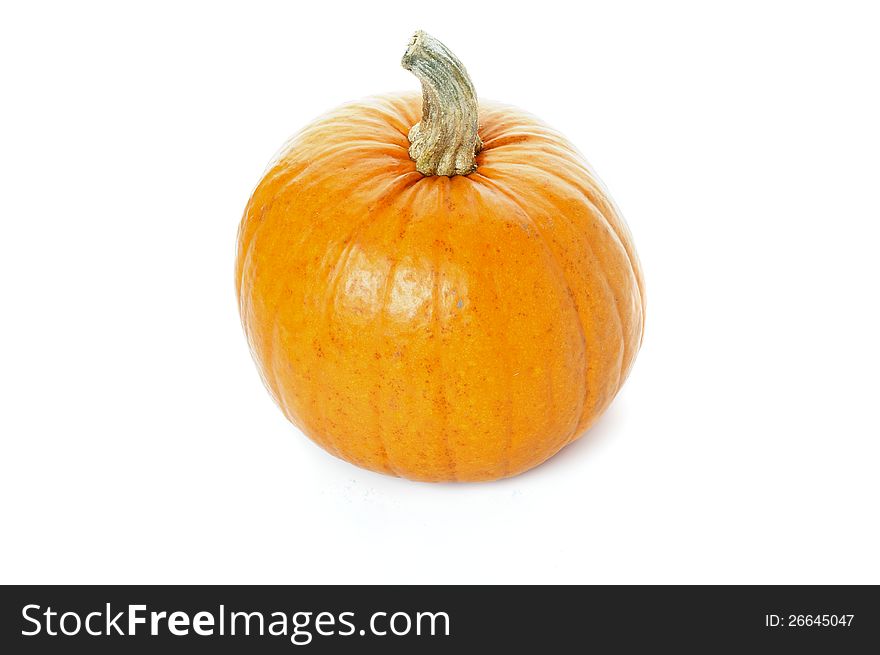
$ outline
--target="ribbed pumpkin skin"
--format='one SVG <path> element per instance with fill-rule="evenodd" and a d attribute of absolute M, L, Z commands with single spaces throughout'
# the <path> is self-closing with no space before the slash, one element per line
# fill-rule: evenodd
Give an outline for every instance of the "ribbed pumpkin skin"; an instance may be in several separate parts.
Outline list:
<path fill-rule="evenodd" d="M 421 118 L 420 94 L 395 94 L 346 105 L 319 119 L 291 140 L 267 172 L 248 203 L 239 231 L 236 276 L 242 322 L 263 380 L 288 419 L 329 452 L 367 469 L 424 481 L 484 481 L 515 475 L 538 465 L 577 438 L 596 420 L 618 392 L 640 347 L 644 316 L 643 278 L 628 229 L 603 188 L 576 150 L 556 132 L 516 109 L 481 101 L 480 134 L 484 143 L 475 173 L 467 176 L 422 176 L 408 156 L 407 131 Z"/>

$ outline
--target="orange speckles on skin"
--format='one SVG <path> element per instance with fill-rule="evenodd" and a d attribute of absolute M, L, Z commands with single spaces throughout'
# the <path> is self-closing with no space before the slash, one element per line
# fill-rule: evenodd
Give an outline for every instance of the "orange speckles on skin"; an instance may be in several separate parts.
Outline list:
<path fill-rule="evenodd" d="M 452 177 L 423 177 L 408 156 L 407 129 L 421 118 L 420 94 L 377 97 L 347 105 L 323 117 L 295 136 L 275 159 L 248 203 L 239 231 L 236 276 L 240 310 L 247 338 L 263 379 L 286 416 L 325 449 L 361 467 L 418 480 L 489 480 L 514 475 L 538 465 L 583 433 L 607 407 L 623 383 L 640 346 L 644 321 L 643 279 L 629 231 L 592 171 L 565 139 L 530 116 L 508 107 L 483 102 L 480 121 L 483 143 L 475 174 Z"/>

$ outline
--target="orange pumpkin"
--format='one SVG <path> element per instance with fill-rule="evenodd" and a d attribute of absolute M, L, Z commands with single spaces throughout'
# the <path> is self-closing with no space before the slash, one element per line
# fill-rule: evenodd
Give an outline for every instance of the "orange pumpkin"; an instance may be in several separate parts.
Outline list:
<path fill-rule="evenodd" d="M 419 31 L 410 44 L 402 63 L 422 80 L 423 93 L 378 96 L 338 108 L 302 130 L 276 158 L 250 198 L 239 229 L 236 277 L 243 326 L 264 382 L 288 419 L 327 451 L 366 469 L 423 481 L 479 481 L 509 477 L 536 466 L 582 435 L 607 407 L 624 382 L 641 344 L 644 318 L 643 279 L 629 231 L 601 183 L 568 140 L 533 117 L 508 106 L 477 100 L 464 67 L 441 43 Z"/>

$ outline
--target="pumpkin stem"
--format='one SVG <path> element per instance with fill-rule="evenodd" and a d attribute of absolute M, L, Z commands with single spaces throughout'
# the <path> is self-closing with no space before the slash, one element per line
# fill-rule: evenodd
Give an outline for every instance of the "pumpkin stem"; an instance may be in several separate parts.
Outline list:
<path fill-rule="evenodd" d="M 402 66 L 413 73 L 422 83 L 423 97 L 423 119 L 411 128 L 408 135 L 410 143 L 409 154 L 419 172 L 427 176 L 436 175 L 454 176 L 472 174 L 477 168 L 475 157 L 482 145 L 478 132 L 478 105 L 475 89 L 463 65 L 448 48 L 439 41 L 422 31 L 416 31 L 402 59 Z"/>

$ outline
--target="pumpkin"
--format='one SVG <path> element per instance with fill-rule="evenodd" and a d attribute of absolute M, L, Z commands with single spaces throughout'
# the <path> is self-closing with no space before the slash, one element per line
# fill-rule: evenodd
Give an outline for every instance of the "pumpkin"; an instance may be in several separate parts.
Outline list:
<path fill-rule="evenodd" d="M 524 111 L 478 99 L 465 68 L 442 43 L 419 31 L 406 49 L 402 65 L 420 78 L 423 93 L 382 95 L 339 107 L 305 128 L 276 156 L 250 199 L 239 228 L 236 273 L 240 313 L 249 344 L 264 383 L 288 419 L 326 451 L 366 469 L 422 481 L 487 481 L 515 475 L 538 465 L 583 434 L 608 406 L 625 380 L 641 344 L 644 320 L 643 278 L 629 230 L 602 184 L 568 140 Z"/>

